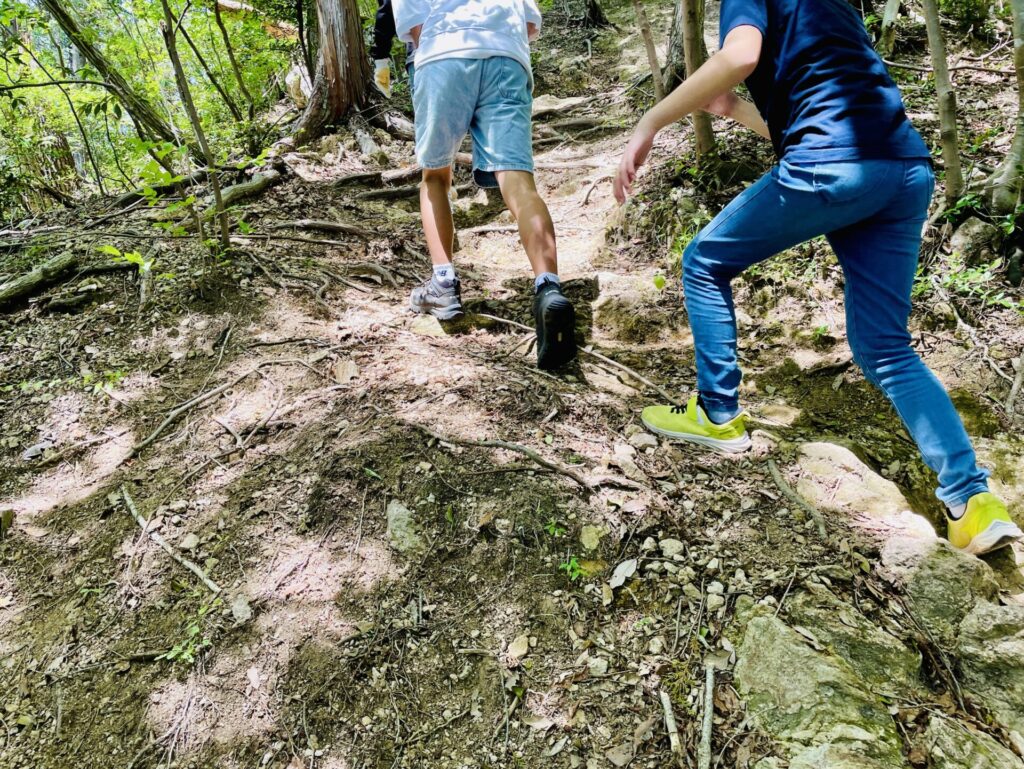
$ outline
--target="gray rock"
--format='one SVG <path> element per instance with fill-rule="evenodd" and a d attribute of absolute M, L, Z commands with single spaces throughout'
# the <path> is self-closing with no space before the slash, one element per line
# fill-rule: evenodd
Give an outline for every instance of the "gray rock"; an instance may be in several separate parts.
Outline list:
<path fill-rule="evenodd" d="M 961 684 L 981 700 L 1007 730 L 1024 733 L 1024 606 L 1016 605 L 999 606 L 985 601 L 979 601 L 965 618 L 959 628 L 958 651 L 962 671 Z"/>
<path fill-rule="evenodd" d="M 648 448 L 656 448 L 658 445 L 658 439 L 653 435 L 646 432 L 638 432 L 629 437 L 629 443 L 634 447 L 641 450 L 644 450 Z"/>
<path fill-rule="evenodd" d="M 672 557 L 681 553 L 684 551 L 685 547 L 684 543 L 677 539 L 671 538 L 665 538 L 658 543 L 663 556 L 668 557 Z"/>
<path fill-rule="evenodd" d="M 824 511 L 833 511 L 848 514 L 855 513 L 884 518 L 911 507 L 897 486 L 892 482 L 880 476 L 865 464 L 849 449 L 835 444 L 822 442 L 801 445 L 799 463 L 803 473 L 796 490 L 815 506 Z"/>
<path fill-rule="evenodd" d="M 852 605 L 840 600 L 825 588 L 813 587 L 807 592 L 801 592 L 794 596 L 788 605 L 788 619 L 790 623 L 808 628 L 830 651 L 844 659 L 876 691 L 908 696 L 920 688 L 921 655 L 867 618 Z"/>
<path fill-rule="evenodd" d="M 994 259 L 993 253 L 998 247 L 1002 237 L 1002 232 L 997 226 L 983 221 L 976 217 L 970 217 L 959 226 L 951 238 L 950 243 L 952 250 L 961 254 L 968 265 L 975 265 Z"/>
<path fill-rule="evenodd" d="M 942 716 L 932 715 L 920 745 L 929 758 L 928 766 L 932 769 L 1024 769 L 1024 762 L 989 736 L 975 731 Z"/>
<path fill-rule="evenodd" d="M 990 568 L 981 560 L 956 550 L 946 542 L 940 540 L 933 543 L 923 559 L 906 574 L 905 585 L 908 605 L 915 618 L 929 634 L 943 649 L 952 650 L 959 625 L 979 600 L 992 600 L 998 592 L 998 586 Z"/>
<path fill-rule="evenodd" d="M 890 714 L 878 694 L 872 692 L 849 664 L 840 657 L 812 649 L 803 637 L 776 617 L 764 613 L 753 616 L 747 623 L 737 655 L 734 678 L 750 714 L 759 726 L 785 748 L 791 769 L 886 769 L 907 766 L 902 754 L 901 740 Z"/>
<path fill-rule="evenodd" d="M 414 554 L 422 550 L 424 543 L 417 529 L 412 512 L 399 501 L 394 499 L 389 502 L 386 512 L 388 535 L 392 545 L 395 549 L 404 554 Z"/>

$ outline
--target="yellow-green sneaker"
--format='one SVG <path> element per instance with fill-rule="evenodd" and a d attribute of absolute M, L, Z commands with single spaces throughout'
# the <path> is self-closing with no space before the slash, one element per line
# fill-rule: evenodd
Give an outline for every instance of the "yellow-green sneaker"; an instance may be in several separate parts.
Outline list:
<path fill-rule="evenodd" d="M 979 555 L 1004 547 L 1024 536 L 1024 532 L 1012 521 L 1003 502 L 996 496 L 988 492 L 973 495 L 969 500 L 965 513 L 958 519 L 948 519 L 948 538 L 953 546 L 968 553 Z"/>
<path fill-rule="evenodd" d="M 698 398 L 695 394 L 689 401 L 685 409 L 676 406 L 662 405 L 646 407 L 642 413 L 642 421 L 649 430 L 666 437 L 698 443 L 725 453 L 738 453 L 748 450 L 751 445 L 751 440 L 745 428 L 746 412 L 742 413 L 728 422 L 720 425 L 712 422 L 698 402 Z"/>

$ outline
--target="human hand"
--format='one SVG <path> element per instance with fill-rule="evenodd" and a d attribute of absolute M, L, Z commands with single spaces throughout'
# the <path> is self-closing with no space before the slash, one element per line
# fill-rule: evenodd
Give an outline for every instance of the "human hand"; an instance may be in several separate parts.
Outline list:
<path fill-rule="evenodd" d="M 627 195 L 632 193 L 632 186 L 639 169 L 647 159 L 657 132 L 648 127 L 642 119 L 629 141 L 621 159 L 613 184 L 613 190 L 616 200 L 621 204 L 625 202 Z"/>
<path fill-rule="evenodd" d="M 418 48 L 420 43 L 420 39 L 423 27 L 422 23 L 421 25 L 414 27 L 410 30 L 410 34 L 412 38 L 414 48 Z"/>
<path fill-rule="evenodd" d="M 391 76 L 390 59 L 375 60 L 374 84 L 381 93 L 387 98 L 391 98 Z"/>

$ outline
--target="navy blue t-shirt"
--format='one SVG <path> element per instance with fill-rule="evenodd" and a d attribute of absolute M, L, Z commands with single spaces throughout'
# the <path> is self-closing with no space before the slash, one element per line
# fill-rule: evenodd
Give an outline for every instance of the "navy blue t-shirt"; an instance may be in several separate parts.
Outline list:
<path fill-rule="evenodd" d="M 722 42 L 730 31 L 745 24 L 761 30 L 764 42 L 758 66 L 745 83 L 758 109 L 768 125 L 777 155 L 793 163 L 827 162 L 840 160 L 920 158 L 930 157 L 927 147 L 907 118 L 899 91 L 872 45 L 860 15 L 844 0 L 721 0 L 720 31 Z"/>

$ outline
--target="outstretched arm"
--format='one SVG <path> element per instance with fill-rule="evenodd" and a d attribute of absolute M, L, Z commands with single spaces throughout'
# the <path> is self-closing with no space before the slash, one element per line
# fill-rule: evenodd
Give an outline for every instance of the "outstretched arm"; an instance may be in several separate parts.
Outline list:
<path fill-rule="evenodd" d="M 768 126 L 755 106 L 751 102 L 747 101 L 731 91 L 719 97 L 709 104 L 704 106 L 704 110 L 720 116 L 730 118 L 767 139 L 771 138 Z"/>
<path fill-rule="evenodd" d="M 728 94 L 754 71 L 760 58 L 763 36 L 757 28 L 745 25 L 734 28 L 726 37 L 722 48 L 669 95 L 649 111 L 640 121 L 626 148 L 613 186 L 616 199 L 621 203 L 630 192 L 638 170 L 646 159 L 656 134 L 664 127 L 679 120 L 698 109 L 713 105 Z M 743 110 L 744 117 L 751 118 L 749 111 Z"/>

